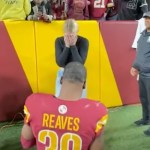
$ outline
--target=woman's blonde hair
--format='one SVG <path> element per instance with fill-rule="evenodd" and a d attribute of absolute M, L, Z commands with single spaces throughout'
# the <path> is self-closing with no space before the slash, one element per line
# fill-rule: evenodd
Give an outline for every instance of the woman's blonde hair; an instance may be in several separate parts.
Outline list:
<path fill-rule="evenodd" d="M 78 32 L 78 26 L 77 22 L 73 19 L 67 19 L 64 24 L 64 32 Z"/>

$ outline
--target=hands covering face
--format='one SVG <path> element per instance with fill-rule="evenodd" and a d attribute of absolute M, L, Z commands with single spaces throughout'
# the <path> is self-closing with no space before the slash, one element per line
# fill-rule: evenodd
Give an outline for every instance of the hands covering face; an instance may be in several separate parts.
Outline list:
<path fill-rule="evenodd" d="M 65 43 L 66 47 L 70 47 L 71 46 L 76 45 L 77 40 L 77 36 L 76 33 L 65 33 L 64 38 Z"/>

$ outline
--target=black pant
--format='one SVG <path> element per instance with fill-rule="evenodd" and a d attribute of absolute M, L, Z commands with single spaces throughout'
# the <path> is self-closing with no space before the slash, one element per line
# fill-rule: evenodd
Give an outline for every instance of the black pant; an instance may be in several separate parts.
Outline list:
<path fill-rule="evenodd" d="M 140 99 L 142 106 L 142 108 L 143 120 L 147 121 L 146 120 L 150 121 L 150 78 L 145 78 L 140 76 L 139 79 L 139 93 Z"/>

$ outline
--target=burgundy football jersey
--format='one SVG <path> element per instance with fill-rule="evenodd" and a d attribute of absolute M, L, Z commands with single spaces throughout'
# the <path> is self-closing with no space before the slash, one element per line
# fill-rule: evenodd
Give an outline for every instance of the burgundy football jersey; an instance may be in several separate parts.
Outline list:
<path fill-rule="evenodd" d="M 89 10 L 90 18 L 93 19 L 97 19 L 98 20 L 103 17 L 105 13 L 107 8 L 107 4 L 110 3 L 114 2 L 112 1 L 114 0 L 90 0 Z"/>
<path fill-rule="evenodd" d="M 33 94 L 28 97 L 25 104 L 24 111 L 26 115 L 25 119 L 25 123 L 31 126 L 34 135 L 36 140 L 37 150 L 44 150 L 48 149 L 55 150 L 88 150 L 90 145 L 95 138 L 100 135 L 103 128 L 106 123 L 107 119 L 107 111 L 106 107 L 99 102 L 94 101 L 86 99 L 81 99 L 77 101 L 66 101 L 58 99 L 51 95 L 43 94 Z"/>
<path fill-rule="evenodd" d="M 53 1 L 51 5 L 52 5 L 52 10 L 54 18 L 54 19 L 58 20 L 62 20 L 66 19 L 67 15 L 66 14 L 65 6 L 66 0 L 57 0 Z"/>
<path fill-rule="evenodd" d="M 88 7 L 87 0 L 67 0 L 68 11 L 67 12 L 68 18 L 73 18 L 77 20 L 80 20 L 89 19 L 89 12 Z"/>

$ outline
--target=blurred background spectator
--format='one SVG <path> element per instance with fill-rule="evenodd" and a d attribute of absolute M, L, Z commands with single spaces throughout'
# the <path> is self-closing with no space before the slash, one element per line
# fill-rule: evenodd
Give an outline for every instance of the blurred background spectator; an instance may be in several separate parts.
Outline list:
<path fill-rule="evenodd" d="M 120 3 L 120 7 L 118 13 L 118 18 L 116 19 L 121 20 L 140 20 L 138 19 L 142 18 L 143 14 L 144 13 L 148 11 L 148 6 L 146 0 L 121 0 Z"/>
<path fill-rule="evenodd" d="M 107 10 L 106 20 L 117 20 L 118 13 L 119 9 L 120 3 L 121 0 L 113 0 L 113 2 L 114 6 L 112 7 L 108 7 Z M 108 6 L 109 6 L 109 5 L 108 4 Z"/>
<path fill-rule="evenodd" d="M 0 0 L 0 20 L 25 20 L 27 15 L 29 14 L 31 10 L 30 1 L 28 0 Z"/>
<path fill-rule="evenodd" d="M 99 20 L 105 20 L 106 12 L 107 8 L 111 6 L 112 7 L 114 6 L 113 1 L 114 0 L 90 0 L 89 11 L 90 19 Z"/>
<path fill-rule="evenodd" d="M 50 3 L 46 1 L 42 0 L 34 0 L 32 1 L 31 2 L 31 11 L 28 17 L 27 16 L 27 20 L 41 20 L 49 22 L 52 21 L 53 15 L 52 17 L 52 12 Z"/>
<path fill-rule="evenodd" d="M 150 0 L 147 0 L 148 8 L 149 12 L 150 10 Z"/>
<path fill-rule="evenodd" d="M 67 13 L 67 17 L 69 18 L 73 18 L 77 20 L 82 20 L 89 19 L 89 13 L 88 4 L 89 4 L 91 3 L 87 0 L 68 0 L 67 3 L 67 9 L 68 7 Z"/>
<path fill-rule="evenodd" d="M 49 0 L 49 1 L 51 4 L 53 13 L 54 19 L 58 20 L 62 20 L 67 19 L 67 13 L 66 15 L 67 11 L 66 4 L 66 0 Z"/>

